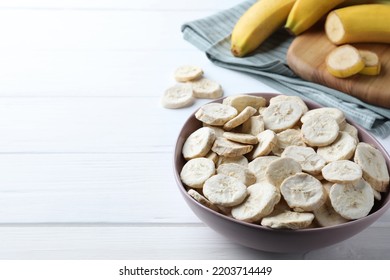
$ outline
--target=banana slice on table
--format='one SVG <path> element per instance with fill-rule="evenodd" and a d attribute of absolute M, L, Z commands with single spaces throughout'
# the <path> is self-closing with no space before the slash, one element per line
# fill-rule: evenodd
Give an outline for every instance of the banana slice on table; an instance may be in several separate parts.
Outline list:
<path fill-rule="evenodd" d="M 226 139 L 222 137 L 217 137 L 212 147 L 211 146 L 211 150 L 218 154 L 220 156 L 231 157 L 235 157 L 243 155 L 248 153 L 253 149 L 253 145 L 246 145 L 237 143 Z"/>
<path fill-rule="evenodd" d="M 241 155 L 239 156 L 233 157 L 229 157 L 219 156 L 219 160 L 218 161 L 217 166 L 227 163 L 234 163 L 242 165 L 247 167 L 248 165 L 248 160 L 245 156 Z"/>
<path fill-rule="evenodd" d="M 303 171 L 313 175 L 319 174 L 326 163 L 325 159 L 320 155 L 316 153 L 314 149 L 310 147 L 293 146 L 286 147 L 281 156 L 282 158 L 286 157 L 291 158 L 298 162 L 301 166 Z"/>
<path fill-rule="evenodd" d="M 222 136 L 225 138 L 234 142 L 237 142 L 243 144 L 257 144 L 259 140 L 258 139 L 256 136 L 249 134 L 240 133 L 230 132 L 224 132 Z"/>
<path fill-rule="evenodd" d="M 315 147 L 325 146 L 329 145 L 335 141 L 338 135 L 339 131 L 339 127 L 335 119 L 329 116 L 315 115 L 310 119 L 305 121 L 301 128 L 302 135 L 305 142 L 309 145 Z"/>
<path fill-rule="evenodd" d="M 291 146 L 306 146 L 306 145 L 302 138 L 301 131 L 297 129 L 288 129 L 283 131 L 276 134 L 277 140 L 277 141 L 276 145 L 272 151 L 274 154 L 280 156 L 286 147 Z"/>
<path fill-rule="evenodd" d="M 374 195 L 371 187 L 365 180 L 361 179 L 357 183 L 353 184 L 334 184 L 331 188 L 329 196 L 332 205 L 335 211 L 345 218 L 350 220 L 362 218 L 368 215 L 372 208 L 374 204 Z"/>
<path fill-rule="evenodd" d="M 326 58 L 326 68 L 330 74 L 336 77 L 341 78 L 346 78 L 354 75 L 358 73 L 363 70 L 365 65 L 363 60 L 358 50 L 354 47 L 347 44 L 337 47 L 328 54 Z"/>
<path fill-rule="evenodd" d="M 389 172 L 387 168 L 386 162 L 383 156 L 380 151 L 370 145 L 366 143 L 361 142 L 357 146 L 355 153 L 354 160 L 361 168 L 363 172 L 363 178 L 376 190 L 380 192 L 385 192 L 388 190 L 389 182 Z"/>
<path fill-rule="evenodd" d="M 325 179 L 330 182 L 337 183 L 354 183 L 358 181 L 362 178 L 362 169 L 359 165 L 354 162 L 347 160 L 338 160 L 340 161 L 335 161 L 327 164 L 322 170 L 322 174 Z"/>
<path fill-rule="evenodd" d="M 247 195 L 247 187 L 241 182 L 237 179 L 232 177 L 221 174 L 218 174 L 211 177 L 204 183 L 203 190 L 203 194 L 208 200 L 214 204 L 222 206 L 227 207 L 235 206 L 243 202 Z"/>
<path fill-rule="evenodd" d="M 161 99 L 161 105 L 166 108 L 171 109 L 176 109 L 190 106 L 194 103 L 195 99 L 194 99 L 191 86 L 187 84 L 177 84 L 167 89 Z"/>
<path fill-rule="evenodd" d="M 272 216 L 267 216 L 261 220 L 261 225 L 277 229 L 281 228 L 296 229 L 302 229 L 306 228 L 310 226 L 314 219 L 314 214 L 310 213 L 301 213 L 289 211 L 286 211 L 279 214 Z"/>
<path fill-rule="evenodd" d="M 266 99 L 262 97 L 258 96 L 248 95 L 237 95 L 233 96 L 229 96 L 224 99 L 223 102 L 224 105 L 228 105 L 233 107 L 237 109 L 238 113 L 244 110 L 247 106 L 251 106 L 257 110 L 261 107 L 267 106 L 266 105 Z"/>
<path fill-rule="evenodd" d="M 241 128 L 241 132 L 244 133 L 250 134 L 256 136 L 260 133 L 264 131 L 264 122 L 262 118 L 262 116 L 252 116 L 246 121 L 242 124 Z"/>
<path fill-rule="evenodd" d="M 196 158 L 188 161 L 183 167 L 180 174 L 180 177 L 183 183 L 192 188 L 202 188 L 205 181 L 213 175 L 215 174 L 215 165 L 213 161 L 209 159 L 205 158 Z"/>
<path fill-rule="evenodd" d="M 331 145 L 323 147 L 319 147 L 317 150 L 318 155 L 322 156 L 327 162 L 330 162 L 340 160 L 348 160 L 352 158 L 354 154 L 357 144 L 356 139 L 346 132 L 340 131 L 338 136 L 334 142 Z"/>
<path fill-rule="evenodd" d="M 265 173 L 266 178 L 270 183 L 279 188 L 279 187 L 286 178 L 302 171 L 301 165 L 296 161 L 293 159 L 289 158 L 285 157 L 287 158 L 280 158 L 271 162 L 268 166 Z"/>
<path fill-rule="evenodd" d="M 290 207 L 291 208 L 298 212 L 312 211 L 318 208 L 325 202 L 326 198 L 321 182 L 312 176 L 308 174 L 304 173 L 298 173 L 285 179 L 280 186 L 280 190 L 285 200 Z"/>
<path fill-rule="evenodd" d="M 181 82 L 185 82 L 192 81 L 198 79 L 203 75 L 203 71 L 200 67 L 188 65 L 184 65 L 177 68 L 174 73 L 174 77 L 176 81 Z"/>
<path fill-rule="evenodd" d="M 221 212 L 219 208 L 198 192 L 192 189 L 189 189 L 188 192 L 189 195 L 201 204 L 206 207 L 217 212 Z"/>
<path fill-rule="evenodd" d="M 272 104 L 284 101 L 292 101 L 296 103 L 301 107 L 302 111 L 303 115 L 304 114 L 309 111 L 308 107 L 307 106 L 303 100 L 300 97 L 296 96 L 281 95 L 277 95 L 277 96 L 271 98 L 269 102 L 271 104 Z"/>
<path fill-rule="evenodd" d="M 241 182 L 245 184 L 246 186 L 250 186 L 256 182 L 256 178 L 254 174 L 246 167 L 245 166 L 234 163 L 227 163 L 225 164 L 219 165 L 217 169 L 217 174 L 222 174 L 233 177 L 237 179 Z"/>
<path fill-rule="evenodd" d="M 296 102 L 289 100 L 277 102 L 268 106 L 262 113 L 263 119 L 265 124 L 265 128 L 273 130 L 275 132 L 279 132 L 293 127 L 300 119 L 303 113 L 301 107 Z"/>
<path fill-rule="evenodd" d="M 223 92 L 222 88 L 220 84 L 214 81 L 210 80 L 206 78 L 202 78 L 192 82 L 191 83 L 194 97 L 197 98 L 213 99 L 222 97 L 223 93 Z"/>
<path fill-rule="evenodd" d="M 224 130 L 230 130 L 242 124 L 246 121 L 257 112 L 257 110 L 250 106 L 247 106 L 246 108 L 242 110 L 239 114 L 224 124 L 223 127 Z"/>
<path fill-rule="evenodd" d="M 237 206 L 233 207 L 231 213 L 234 218 L 240 220 L 248 222 L 258 222 L 262 218 L 270 214 L 273 210 L 275 206 L 280 200 L 281 196 L 278 190 L 271 184 L 267 182 L 262 182 L 251 185 L 247 188 L 248 196 L 243 203 Z"/>
<path fill-rule="evenodd" d="M 275 132 L 271 130 L 265 130 L 257 135 L 258 143 L 253 149 L 252 153 L 248 155 L 249 159 L 252 160 L 260 156 L 264 156 L 269 154 L 272 151 L 276 144 L 277 140 Z"/>
<path fill-rule="evenodd" d="M 216 138 L 215 134 L 213 130 L 207 127 L 202 127 L 195 131 L 188 137 L 184 143 L 182 150 L 183 157 L 188 160 L 193 158 L 202 157 L 206 156 L 209 152 Z"/>
<path fill-rule="evenodd" d="M 225 105 L 218 103 L 210 103 L 204 105 L 195 113 L 195 117 L 199 120 L 207 124 L 217 126 L 222 126 L 227 122 L 236 116 L 238 112 L 237 111 L 236 109 L 230 106 Z"/>
<path fill-rule="evenodd" d="M 330 201 L 328 199 L 324 204 L 317 209 L 314 210 L 313 213 L 318 224 L 323 227 L 333 226 L 345 223 L 349 221 L 350 220 L 346 219 L 336 212 L 333 208 Z"/>
<path fill-rule="evenodd" d="M 346 123 L 346 121 L 344 113 L 340 110 L 336 108 L 326 107 L 324 107 L 322 108 L 313 109 L 304 114 L 301 119 L 301 122 L 304 123 L 314 117 L 319 115 L 322 116 L 329 116 L 335 119 L 341 131 L 343 129 Z"/>
<path fill-rule="evenodd" d="M 261 156 L 263 157 L 258 157 L 248 163 L 248 167 L 250 171 L 254 172 L 253 173 L 256 177 L 256 182 L 258 183 L 262 181 L 266 180 L 266 175 L 265 177 L 266 170 L 269 164 L 275 160 L 279 159 L 281 157 L 273 156 Z"/>

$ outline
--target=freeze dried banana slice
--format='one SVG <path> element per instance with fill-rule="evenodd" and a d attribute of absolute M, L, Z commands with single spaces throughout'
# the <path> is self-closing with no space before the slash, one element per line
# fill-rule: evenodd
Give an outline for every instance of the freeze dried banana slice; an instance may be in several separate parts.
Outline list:
<path fill-rule="evenodd" d="M 241 128 L 241 132 L 244 133 L 250 134 L 256 136 L 260 133 L 264 131 L 264 122 L 262 118 L 262 116 L 252 116 L 246 121 L 242 124 Z"/>
<path fill-rule="evenodd" d="M 273 216 L 269 216 L 262 219 L 261 225 L 277 229 L 281 228 L 296 229 L 302 229 L 306 228 L 310 226 L 314 219 L 314 214 L 310 213 L 301 213 L 289 211 L 284 212 Z"/>
<path fill-rule="evenodd" d="M 186 140 L 183 146 L 182 151 L 184 158 L 188 160 L 199 157 L 203 157 L 207 155 L 211 148 L 216 138 L 215 134 L 213 130 L 207 127 L 202 127 L 192 133 Z"/>
<path fill-rule="evenodd" d="M 283 131 L 276 134 L 277 140 L 277 141 L 276 145 L 272 151 L 274 154 L 280 156 L 286 147 L 291 146 L 306 146 L 305 142 L 303 141 L 302 136 L 300 130 L 296 129 L 288 129 Z"/>
<path fill-rule="evenodd" d="M 202 195 L 196 191 L 192 189 L 189 189 L 188 192 L 189 195 L 201 204 L 206 207 L 217 212 L 221 212 L 219 208 Z"/>
<path fill-rule="evenodd" d="M 213 146 L 212 146 L 211 150 L 215 152 L 220 156 L 231 157 L 235 157 L 249 153 L 253 148 L 253 146 L 251 145 L 246 145 L 233 142 L 222 137 L 218 137 L 214 142 Z"/>
<path fill-rule="evenodd" d="M 299 121 L 302 115 L 302 110 L 300 106 L 296 102 L 289 100 L 291 101 L 283 101 L 271 104 L 262 112 L 262 114 L 266 129 L 270 129 L 276 132 L 279 132 L 292 127 Z"/>
<path fill-rule="evenodd" d="M 388 190 L 389 182 L 389 171 L 388 171 L 385 159 L 379 150 L 366 143 L 361 142 L 357 146 L 355 153 L 354 160 L 361 168 L 363 172 L 363 178 L 376 190 L 380 192 L 385 192 Z"/>
<path fill-rule="evenodd" d="M 256 182 L 258 183 L 262 181 L 266 180 L 265 174 L 267 168 L 270 163 L 277 159 L 279 159 L 279 157 L 275 156 L 261 156 L 263 157 L 258 157 L 256 158 L 252 161 L 248 163 L 248 169 L 253 172 L 253 173 L 256 177 Z"/>
<path fill-rule="evenodd" d="M 343 127 L 343 131 L 347 133 L 351 136 L 356 140 L 356 143 L 359 143 L 360 141 L 358 135 L 358 131 L 356 127 L 348 123 L 346 123 L 344 129 Z"/>
<path fill-rule="evenodd" d="M 326 201 L 322 206 L 317 209 L 314 210 L 313 213 L 318 224 L 322 227 L 334 226 L 348 222 L 349 220 L 343 217 L 334 210 L 330 202 Z"/>
<path fill-rule="evenodd" d="M 185 107 L 189 106 L 193 104 L 195 100 L 192 93 L 192 88 L 190 85 L 186 84 L 177 84 L 167 89 L 162 97 L 161 102 L 162 106 L 169 109 L 176 109 Z"/>
<path fill-rule="evenodd" d="M 266 102 L 265 98 L 259 96 L 247 95 L 237 95 L 233 96 L 229 96 L 223 100 L 223 104 L 231 106 L 237 109 L 238 112 L 240 112 L 246 108 L 247 106 L 251 106 L 257 110 L 261 107 L 262 107 L 266 106 Z"/>
<path fill-rule="evenodd" d="M 301 122 L 304 123 L 308 120 L 309 120 L 315 116 L 317 117 L 320 116 L 326 116 L 334 118 L 339 126 L 340 130 L 341 128 L 341 131 L 346 124 L 346 121 L 344 113 L 340 110 L 336 108 L 326 107 L 321 108 L 313 109 L 304 114 L 301 119 Z"/>
<path fill-rule="evenodd" d="M 337 183 L 352 183 L 356 182 L 362 178 L 362 170 L 360 166 L 354 162 L 347 160 L 338 160 L 340 161 L 335 161 L 327 164 L 322 170 L 322 174 L 325 179 L 330 182 Z"/>
<path fill-rule="evenodd" d="M 203 127 L 208 127 L 214 131 L 217 138 L 218 137 L 222 137 L 223 133 L 225 132 L 221 127 L 215 126 L 210 125 L 205 123 L 201 123 L 203 124 Z"/>
<path fill-rule="evenodd" d="M 185 82 L 192 81 L 198 79 L 203 75 L 203 71 L 200 67 L 188 65 L 184 65 L 177 68 L 174 73 L 174 77 L 176 81 L 181 82 Z"/>
<path fill-rule="evenodd" d="M 346 132 L 340 131 L 338 136 L 334 142 L 330 146 L 320 147 L 317 149 L 317 153 L 321 156 L 328 162 L 340 160 L 348 160 L 352 158 L 354 154 L 356 147 L 357 143 L 355 139 L 351 135 Z"/>
<path fill-rule="evenodd" d="M 199 120 L 207 124 L 217 126 L 222 126 L 231 119 L 235 117 L 237 114 L 237 110 L 234 108 L 230 106 L 225 105 L 218 103 L 210 103 L 204 105 L 195 113 L 195 117 Z"/>
<path fill-rule="evenodd" d="M 245 144 L 256 144 L 258 143 L 258 139 L 257 137 L 250 134 L 239 133 L 229 132 L 224 132 L 223 135 L 223 137 L 229 140 L 240 143 Z"/>
<path fill-rule="evenodd" d="M 304 122 L 301 128 L 302 135 L 304 140 L 308 145 L 313 146 L 325 146 L 329 145 L 335 141 L 338 135 L 339 131 L 339 127 L 335 119 L 329 116 L 323 115 L 315 115 Z"/>
<path fill-rule="evenodd" d="M 302 111 L 303 115 L 304 114 L 309 110 L 307 106 L 303 100 L 300 97 L 296 96 L 278 95 L 276 96 L 271 98 L 269 102 L 271 104 L 284 101 L 292 101 L 296 103 L 301 107 Z"/>
<path fill-rule="evenodd" d="M 334 210 L 338 213 L 343 217 L 347 219 L 357 219 L 362 218 L 368 215 L 372 208 L 374 204 L 374 195 L 371 186 L 365 181 L 362 179 L 354 184 L 334 184 L 330 191 L 329 197 Z"/>
<path fill-rule="evenodd" d="M 241 155 L 239 156 L 233 157 L 229 157 L 219 156 L 219 160 L 218 161 L 217 166 L 227 163 L 234 163 L 242 165 L 246 167 L 248 166 L 248 160 L 245 156 Z"/>
<path fill-rule="evenodd" d="M 293 159 L 289 158 L 285 157 L 287 158 L 280 158 L 271 162 L 267 167 L 265 175 L 267 180 L 272 184 L 277 187 L 279 187 L 286 178 L 302 171 L 301 165 L 296 161 Z"/>
<path fill-rule="evenodd" d="M 219 160 L 219 156 L 214 152 L 210 150 L 205 156 L 205 158 L 207 158 L 213 161 L 216 167 L 218 164 Z"/>
<path fill-rule="evenodd" d="M 247 188 L 248 196 L 244 202 L 237 206 L 233 207 L 231 213 L 234 218 L 240 220 L 248 222 L 258 222 L 262 218 L 272 213 L 275 206 L 280 200 L 281 196 L 278 190 L 271 184 L 267 182 L 262 182 L 251 185 Z"/>
<path fill-rule="evenodd" d="M 183 183 L 192 188 L 202 188 L 205 181 L 213 175 L 215 174 L 215 165 L 213 161 L 209 159 L 205 158 L 197 158 L 187 161 L 181 170 L 180 177 Z"/>
<path fill-rule="evenodd" d="M 324 190 L 327 196 L 329 196 L 329 194 L 330 190 L 334 183 L 324 180 L 321 181 L 321 182 Z"/>
<path fill-rule="evenodd" d="M 192 82 L 191 83 L 193 91 L 193 97 L 198 98 L 213 99 L 222 97 L 223 93 L 222 87 L 217 82 L 210 80 L 206 78 L 202 78 Z"/>
<path fill-rule="evenodd" d="M 203 190 L 203 194 L 208 200 L 214 204 L 219 205 L 226 207 L 229 207 L 237 205 L 243 202 L 247 195 L 247 187 L 241 182 L 237 179 L 232 177 L 221 174 L 218 174 L 211 177 L 204 183 Z"/>
<path fill-rule="evenodd" d="M 226 163 L 228 164 L 223 164 L 218 166 L 217 170 L 217 174 L 222 174 L 233 177 L 237 179 L 241 182 L 245 184 L 246 186 L 250 186 L 256 182 L 256 178 L 254 174 L 246 167 L 235 163 Z"/>
<path fill-rule="evenodd" d="M 273 149 L 275 146 L 277 142 L 276 133 L 271 130 L 265 130 L 257 135 L 258 143 L 253 149 L 253 152 L 247 157 L 252 160 L 260 156 L 264 156 L 269 154 Z"/>
<path fill-rule="evenodd" d="M 303 171 L 315 175 L 321 173 L 322 168 L 325 166 L 326 162 L 324 158 L 316 153 L 314 149 L 310 147 L 294 146 L 288 146 L 284 151 L 281 156 L 282 158 L 285 157 L 291 158 L 298 162 L 301 166 Z"/>
<path fill-rule="evenodd" d="M 290 207 L 291 208 L 298 212 L 312 211 L 320 207 L 324 203 L 326 199 L 326 195 L 323 190 L 321 182 L 312 176 L 308 174 L 304 173 L 298 173 L 285 179 L 280 186 L 280 190 L 285 200 Z"/>
<path fill-rule="evenodd" d="M 227 122 L 223 125 L 223 129 L 228 130 L 230 130 L 240 125 L 246 121 L 257 112 L 253 107 L 249 106 L 246 107 L 246 108 L 242 110 L 239 114 Z"/>

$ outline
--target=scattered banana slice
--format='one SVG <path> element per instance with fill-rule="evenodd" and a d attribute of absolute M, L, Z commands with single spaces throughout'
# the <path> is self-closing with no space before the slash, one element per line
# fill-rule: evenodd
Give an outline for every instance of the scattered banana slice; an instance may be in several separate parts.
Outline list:
<path fill-rule="evenodd" d="M 206 207 L 217 212 L 220 212 L 220 209 L 212 203 L 202 195 L 196 191 L 192 189 L 189 189 L 188 192 L 189 195 L 201 204 Z"/>
<path fill-rule="evenodd" d="M 250 134 L 256 136 L 260 133 L 264 131 L 264 122 L 262 118 L 262 116 L 252 116 L 246 121 L 242 124 L 241 128 L 241 132 L 244 133 Z"/>
<path fill-rule="evenodd" d="M 186 84 L 176 84 L 166 90 L 161 100 L 161 103 L 163 107 L 171 109 L 176 109 L 185 107 L 189 106 L 193 104 L 195 100 L 192 93 L 192 88 L 190 85 Z"/>
<path fill-rule="evenodd" d="M 335 141 L 331 145 L 324 147 L 319 147 L 317 150 L 318 155 L 322 156 L 327 162 L 330 162 L 340 160 L 348 160 L 352 158 L 354 154 L 356 147 L 357 143 L 355 139 L 351 135 L 346 132 L 341 131 Z"/>
<path fill-rule="evenodd" d="M 276 133 L 271 130 L 267 129 L 257 135 L 258 143 L 253 149 L 253 152 L 249 155 L 248 156 L 251 160 L 256 158 L 260 156 L 268 155 L 273 149 L 275 146 L 277 142 Z"/>
<path fill-rule="evenodd" d="M 232 177 L 221 174 L 217 174 L 209 178 L 204 184 L 203 189 L 203 193 L 208 200 L 214 204 L 219 205 L 226 207 L 229 207 L 237 205 L 244 201 L 247 195 L 247 187 L 241 182 L 237 179 Z"/>
<path fill-rule="evenodd" d="M 219 156 L 219 159 L 217 165 L 218 166 L 222 164 L 229 163 L 234 163 L 242 165 L 247 167 L 248 165 L 248 160 L 244 155 L 240 155 L 240 156 L 233 157 L 229 157 Z"/>
<path fill-rule="evenodd" d="M 301 131 L 297 129 L 288 129 L 283 131 L 276 134 L 277 140 L 277 142 L 272 152 L 276 155 L 280 156 L 283 152 L 286 147 L 291 146 L 306 146 L 306 145 L 302 138 Z"/>
<path fill-rule="evenodd" d="M 313 213 L 318 224 L 322 227 L 334 226 L 348 222 L 349 220 L 343 217 L 334 210 L 330 202 L 326 201 L 322 206 L 317 209 L 313 211 Z"/>
<path fill-rule="evenodd" d="M 302 229 L 306 228 L 310 226 L 314 219 L 314 214 L 310 213 L 301 213 L 289 211 L 285 211 L 285 212 L 278 214 L 274 216 L 269 216 L 262 219 L 261 225 L 277 229 L 283 228 L 294 229 Z"/>
<path fill-rule="evenodd" d="M 346 125 L 346 121 L 344 113 L 340 110 L 336 108 L 324 107 L 323 108 L 319 108 L 311 110 L 304 114 L 301 119 L 301 122 L 304 123 L 308 120 L 312 119 L 315 116 L 329 116 L 335 119 L 341 131 L 345 126 Z"/>
<path fill-rule="evenodd" d="M 246 167 L 242 165 L 234 163 L 226 163 L 228 164 L 223 164 L 218 166 L 217 170 L 217 174 L 222 174 L 233 177 L 237 179 L 241 182 L 245 184 L 246 186 L 250 186 L 256 182 L 256 178 L 254 174 Z"/>
<path fill-rule="evenodd" d="M 297 173 L 289 177 L 284 180 L 280 186 L 280 190 L 285 200 L 290 207 L 291 208 L 298 212 L 312 211 L 320 207 L 324 203 L 326 199 L 326 195 L 323 190 L 321 182 L 312 176 L 308 174 L 304 173 Z"/>
<path fill-rule="evenodd" d="M 240 112 L 246 108 L 247 106 L 251 106 L 257 110 L 261 107 L 262 107 L 266 106 L 266 102 L 265 98 L 257 96 L 249 95 L 236 95 L 234 96 L 229 96 L 223 100 L 223 104 L 231 106 L 237 109 L 238 112 Z"/>
<path fill-rule="evenodd" d="M 192 82 L 191 83 L 193 92 L 193 96 L 196 98 L 200 98 L 213 99 L 222 97 L 223 93 L 222 87 L 217 82 L 210 80 L 206 78 L 201 78 L 197 80 Z"/>
<path fill-rule="evenodd" d="M 360 72 L 365 66 L 364 62 L 357 49 L 350 45 L 346 44 L 335 48 L 334 50 L 329 53 L 326 59 L 326 67 L 329 73 L 336 77 L 341 78 L 346 78 L 354 75 Z"/>
<path fill-rule="evenodd" d="M 299 121 L 302 115 L 302 110 L 300 106 L 296 102 L 289 100 L 285 100 L 287 101 L 282 101 L 271 104 L 262 112 L 263 119 L 265 124 L 265 128 L 273 130 L 275 132 L 279 132 L 292 127 Z"/>
<path fill-rule="evenodd" d="M 188 65 L 184 65 L 177 68 L 174 73 L 174 77 L 176 81 L 181 82 L 185 82 L 192 81 L 198 79 L 203 75 L 203 71 L 200 67 Z"/>
<path fill-rule="evenodd" d="M 239 133 L 229 132 L 224 132 L 223 135 L 223 137 L 229 140 L 240 143 L 245 144 L 257 144 L 258 142 L 258 138 L 250 134 Z"/>
<path fill-rule="evenodd" d="M 202 188 L 205 181 L 213 175 L 215 174 L 215 165 L 213 161 L 209 159 L 205 158 L 196 158 L 188 161 L 183 167 L 180 174 L 180 177 L 184 184 L 185 184 L 189 187 L 194 188 Z"/>
<path fill-rule="evenodd" d="M 324 158 L 316 153 L 314 149 L 310 147 L 294 146 L 288 146 L 284 151 L 281 156 L 282 158 L 286 157 L 291 158 L 298 162 L 301 166 L 303 171 L 315 175 L 319 174 L 326 163 Z"/>
<path fill-rule="evenodd" d="M 222 126 L 237 115 L 237 110 L 233 107 L 217 103 L 211 103 L 204 105 L 195 113 L 195 117 L 199 120 L 207 124 L 217 126 Z"/>
<path fill-rule="evenodd" d="M 262 183 L 253 184 L 247 188 L 248 196 L 246 200 L 241 204 L 237 206 L 233 207 L 231 213 L 233 217 L 239 220 L 250 222 L 258 222 L 262 218 L 270 214 L 273 210 L 275 206 L 280 200 L 281 196 L 278 190 L 274 186 L 267 182 L 260 182 Z"/>
<path fill-rule="evenodd" d="M 183 146 L 182 151 L 183 157 L 188 160 L 194 158 L 206 156 L 210 150 L 216 138 L 215 134 L 213 130 L 207 127 L 202 127 L 192 133 L 186 140 Z"/>
<path fill-rule="evenodd" d="M 309 111 L 308 107 L 307 106 L 303 100 L 300 97 L 296 96 L 278 95 L 270 99 L 269 103 L 272 104 L 284 101 L 292 101 L 296 103 L 301 107 L 302 111 L 303 115 L 304 114 Z"/>
<path fill-rule="evenodd" d="M 301 128 L 302 135 L 304 140 L 308 145 L 313 146 L 326 146 L 332 143 L 337 138 L 339 131 L 339 127 L 337 123 L 334 118 L 327 116 L 318 115 L 314 115 L 312 118 L 304 122 Z"/>
<path fill-rule="evenodd" d="M 370 75 L 379 75 L 381 70 L 381 65 L 377 54 L 371 51 L 365 50 L 358 50 L 360 55 L 363 60 L 365 65 L 363 69 L 359 72 L 359 74 Z"/>
<path fill-rule="evenodd" d="M 355 153 L 354 160 L 361 168 L 363 172 L 363 178 L 376 190 L 380 192 L 388 191 L 389 181 L 389 173 L 387 167 L 386 162 L 383 156 L 380 151 L 370 145 L 366 143 L 360 142 L 357 146 Z"/>
<path fill-rule="evenodd" d="M 330 182 L 337 183 L 354 183 L 362 178 L 362 170 L 359 165 L 351 161 L 347 160 L 338 160 L 340 161 L 335 161 L 327 164 L 322 170 L 322 174 L 325 179 Z"/>
<path fill-rule="evenodd" d="M 354 184 L 334 184 L 331 189 L 329 196 L 331 203 L 335 211 L 345 218 L 350 220 L 362 218 L 368 215 L 372 208 L 374 204 L 374 195 L 371 186 L 365 181 L 362 179 Z"/>
<path fill-rule="evenodd" d="M 227 130 L 228 131 L 240 125 L 246 121 L 257 112 L 253 107 L 249 106 L 246 107 L 246 108 L 242 110 L 239 114 L 224 124 L 223 129 Z"/>
<path fill-rule="evenodd" d="M 230 157 L 235 157 L 243 155 L 248 153 L 253 149 L 253 145 L 246 145 L 237 143 L 226 139 L 222 137 L 218 137 L 214 142 L 213 146 L 212 146 L 211 150 L 218 154 L 219 156 Z"/>
<path fill-rule="evenodd" d="M 266 180 L 266 175 L 265 177 L 266 170 L 269 164 L 275 160 L 279 159 L 279 157 L 275 156 L 261 156 L 263 157 L 258 157 L 251 161 L 248 165 L 249 170 L 253 172 L 253 173 L 256 177 L 256 182 L 258 183 L 262 181 Z"/>
<path fill-rule="evenodd" d="M 265 173 L 266 178 L 270 183 L 279 188 L 279 187 L 286 178 L 302 171 L 301 165 L 296 161 L 293 159 L 289 158 L 285 157 L 287 158 L 280 158 L 271 162 L 268 166 Z"/>

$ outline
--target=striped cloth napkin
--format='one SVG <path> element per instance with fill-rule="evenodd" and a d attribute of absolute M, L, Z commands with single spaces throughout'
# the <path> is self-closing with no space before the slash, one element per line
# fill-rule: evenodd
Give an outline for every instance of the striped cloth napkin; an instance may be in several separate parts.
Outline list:
<path fill-rule="evenodd" d="M 233 56 L 230 51 L 230 38 L 231 32 L 237 20 L 256 0 L 248 0 L 236 6 L 205 18 L 183 24 L 182 29 L 184 39 L 206 53 L 207 57 L 215 64 L 222 67 L 244 72 L 253 77 L 283 93 L 289 95 L 294 95 L 309 99 L 327 107 L 335 107 L 340 109 L 351 119 L 381 138 L 385 138 L 390 135 L 390 109 L 388 109 L 368 104 L 360 100 L 342 92 L 317 84 L 303 80 L 296 76 L 287 66 L 286 57 L 287 49 L 294 38 L 282 29 L 276 32 L 268 39 L 263 43 L 253 55 L 242 58 L 238 58 Z"/>

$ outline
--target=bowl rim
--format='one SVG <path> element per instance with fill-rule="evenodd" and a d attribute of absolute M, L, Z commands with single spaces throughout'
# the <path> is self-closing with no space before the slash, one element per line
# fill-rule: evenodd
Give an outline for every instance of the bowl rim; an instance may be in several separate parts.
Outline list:
<path fill-rule="evenodd" d="M 179 172 L 176 168 L 176 155 L 181 154 L 181 148 L 179 152 L 178 143 L 185 127 L 192 119 L 201 106 L 211 103 L 221 103 L 226 98 L 230 96 L 247 95 L 261 96 L 267 99 L 267 103 L 270 98 L 280 95 L 287 95 L 282 93 L 256 92 L 250 93 L 242 93 L 226 96 L 207 102 L 196 109 L 190 115 L 185 121 L 176 138 L 173 156 L 173 170 L 176 183 L 182 195 L 192 200 L 197 206 L 202 208 L 209 213 L 223 219 L 251 228 L 273 232 L 286 232 L 291 231 L 304 233 L 322 231 L 329 229 L 348 227 L 352 225 L 367 222 L 367 227 L 373 223 L 390 208 L 390 190 L 387 191 L 386 198 L 381 198 L 387 200 L 380 207 L 380 208 L 360 219 L 352 220 L 342 224 L 324 227 L 320 227 L 299 229 L 276 229 L 267 227 L 260 224 L 252 223 L 238 220 L 213 210 L 203 205 L 191 197 L 186 190 L 184 185 L 181 180 Z M 379 149 L 384 156 L 385 157 L 388 170 L 390 169 L 389 165 L 390 163 L 390 156 L 386 149 L 383 146 L 373 135 L 360 125 L 346 116 L 345 117 L 347 122 L 356 127 L 357 127 L 359 134 L 364 133 L 374 142 L 375 148 Z M 326 107 L 306 98 L 301 98 L 308 107 L 314 107 L 313 109 Z"/>

